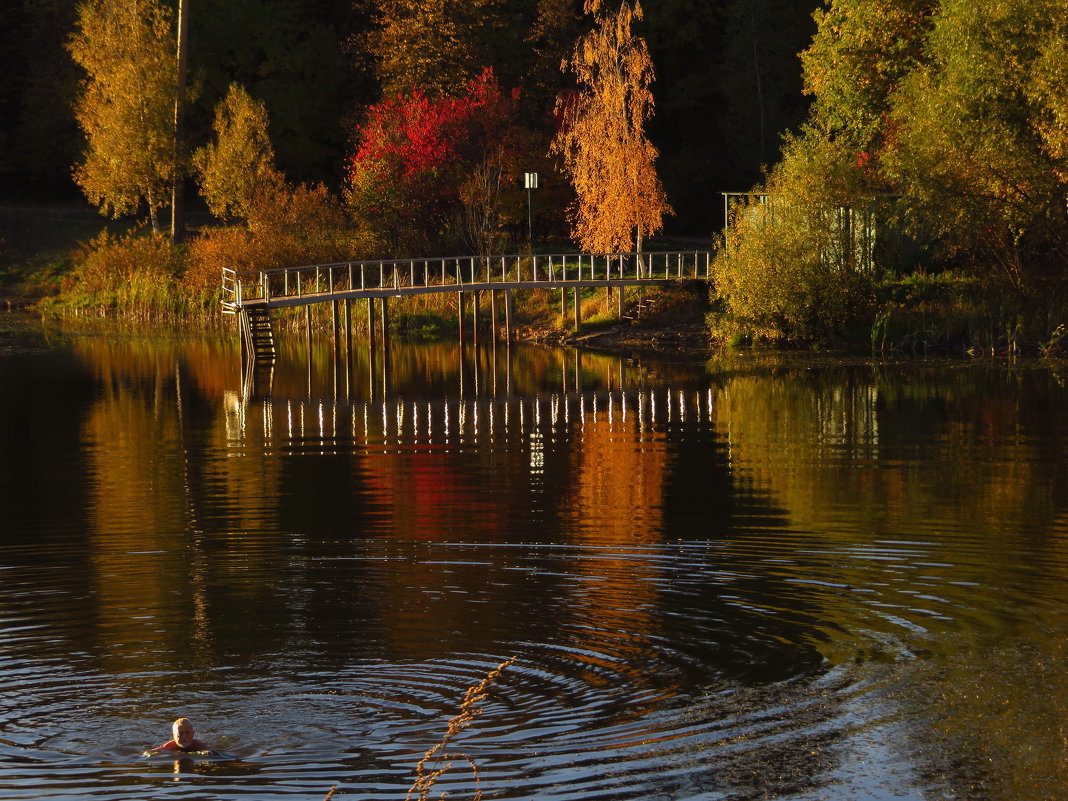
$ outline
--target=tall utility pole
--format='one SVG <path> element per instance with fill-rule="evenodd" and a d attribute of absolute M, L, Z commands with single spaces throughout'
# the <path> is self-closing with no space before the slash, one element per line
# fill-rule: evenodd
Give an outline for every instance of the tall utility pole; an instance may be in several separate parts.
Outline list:
<path fill-rule="evenodd" d="M 185 100 L 187 79 L 188 19 L 188 0 L 178 0 L 177 65 L 177 87 L 174 111 L 174 174 L 172 186 L 172 204 L 171 241 L 176 244 L 185 237 L 184 175 L 186 127 Z"/>

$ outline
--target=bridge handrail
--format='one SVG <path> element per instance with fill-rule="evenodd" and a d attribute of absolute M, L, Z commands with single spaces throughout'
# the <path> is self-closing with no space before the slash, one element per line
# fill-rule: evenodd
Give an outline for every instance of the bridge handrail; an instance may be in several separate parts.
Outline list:
<path fill-rule="evenodd" d="M 469 264 L 473 261 L 485 263 L 486 261 L 497 262 L 502 259 L 517 260 L 542 260 L 569 259 L 576 260 L 590 258 L 612 260 L 622 258 L 640 257 L 647 258 L 665 256 L 692 255 L 706 255 L 709 251 L 701 250 L 683 250 L 679 251 L 651 251 L 602 253 L 594 254 L 573 252 L 479 256 L 466 255 L 453 256 L 410 257 L 391 259 L 346 260 L 329 263 L 301 265 L 271 268 L 255 271 L 259 273 L 278 274 L 288 271 L 345 266 L 367 266 L 371 265 L 400 266 L 412 263 L 438 263 Z"/>
<path fill-rule="evenodd" d="M 223 268 L 222 286 L 224 306 L 239 307 L 243 300 L 267 300 L 346 291 L 456 286 L 458 292 L 467 284 L 522 283 L 574 283 L 594 281 L 652 281 L 688 278 L 706 280 L 710 278 L 711 252 L 699 250 L 593 254 L 589 253 L 569 253 L 436 257 L 358 260 L 274 268 L 251 271 L 252 280 L 243 283 L 237 272 L 229 268 Z"/>

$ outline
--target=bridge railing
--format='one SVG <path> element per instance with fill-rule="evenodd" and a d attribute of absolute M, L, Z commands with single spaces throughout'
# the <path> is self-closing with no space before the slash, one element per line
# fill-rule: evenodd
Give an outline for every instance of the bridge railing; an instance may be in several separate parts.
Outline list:
<path fill-rule="evenodd" d="M 276 268 L 238 274 L 232 270 L 223 269 L 223 304 L 238 307 L 245 301 L 301 298 L 345 292 L 396 290 L 462 291 L 477 288 L 529 286 L 540 284 L 558 285 L 616 281 L 640 282 L 690 278 L 709 279 L 711 256 L 709 251 L 656 251 L 636 253 L 591 254 L 587 253 L 449 257 L 358 261 Z"/>

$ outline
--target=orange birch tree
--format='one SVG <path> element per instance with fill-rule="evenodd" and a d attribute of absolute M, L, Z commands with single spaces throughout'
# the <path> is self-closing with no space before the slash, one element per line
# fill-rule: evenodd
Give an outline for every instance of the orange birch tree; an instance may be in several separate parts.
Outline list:
<path fill-rule="evenodd" d="M 591 252 L 641 251 L 643 237 L 654 234 L 662 228 L 664 215 L 672 212 L 655 168 L 658 152 L 647 138 L 643 129 L 653 110 L 653 67 L 646 42 L 632 32 L 633 21 L 642 19 L 641 5 L 622 2 L 617 11 L 602 10 L 602 0 L 585 0 L 585 12 L 595 14 L 597 26 L 577 42 L 572 58 L 561 65 L 572 70 L 579 88 L 557 104 L 562 117 L 561 128 L 551 146 L 551 152 L 561 155 L 578 200 L 571 211 L 572 233 L 582 247 Z"/>

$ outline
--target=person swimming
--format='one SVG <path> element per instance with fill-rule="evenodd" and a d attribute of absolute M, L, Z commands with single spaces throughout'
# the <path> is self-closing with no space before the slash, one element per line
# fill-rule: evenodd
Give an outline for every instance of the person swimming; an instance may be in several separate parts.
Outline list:
<path fill-rule="evenodd" d="M 149 750 L 153 753 L 170 752 L 189 753 L 211 751 L 211 746 L 195 737 L 193 725 L 189 718 L 179 717 L 172 725 L 173 739 Z"/>

